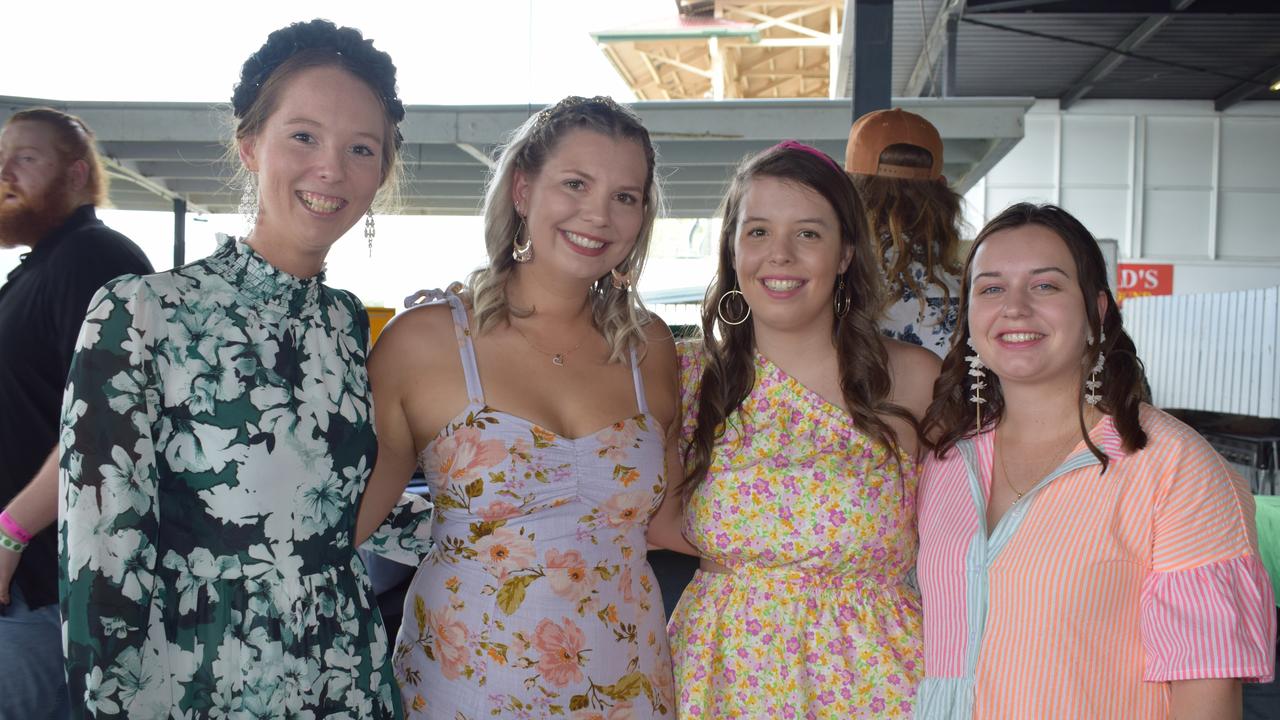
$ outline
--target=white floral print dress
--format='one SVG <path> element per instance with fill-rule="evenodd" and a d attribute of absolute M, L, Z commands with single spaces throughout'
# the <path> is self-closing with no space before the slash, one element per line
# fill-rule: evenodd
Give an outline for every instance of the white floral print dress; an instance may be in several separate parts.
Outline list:
<path fill-rule="evenodd" d="M 367 315 L 353 295 L 280 272 L 239 241 L 229 239 L 205 260 L 161 274 L 118 278 L 95 295 L 79 339 L 63 405 L 60 515 L 61 595 L 66 657 L 73 716 L 112 718 L 387 718 L 401 716 L 386 635 L 364 568 L 352 545 L 358 504 L 376 453 L 365 361 L 368 339 Z M 429 505 L 406 496 L 373 542 L 383 554 L 412 562 L 429 547 Z"/>
<path fill-rule="evenodd" d="M 449 295 L 470 402 L 424 450 L 419 460 L 430 487 L 435 508 L 434 547 L 412 582 L 395 651 L 395 668 L 408 717 L 465 720 L 495 717 L 621 720 L 674 717 L 673 684 L 661 597 L 646 556 L 645 527 L 664 492 L 662 433 L 647 410 L 641 376 L 631 356 L 638 413 L 579 439 L 566 438 L 485 404 L 465 310 L 457 296 Z"/>
<path fill-rule="evenodd" d="M 926 265 L 914 258 L 905 270 L 924 291 L 918 295 L 907 283 L 886 278 L 886 283 L 890 293 L 889 301 L 883 312 L 879 325 L 883 334 L 888 337 L 923 347 L 944 359 L 951 347 L 951 338 L 957 326 L 961 284 L 960 278 L 939 267 L 936 273 L 941 284 L 928 280 Z M 884 267 L 892 266 L 897 255 L 891 247 L 886 250 Z"/>

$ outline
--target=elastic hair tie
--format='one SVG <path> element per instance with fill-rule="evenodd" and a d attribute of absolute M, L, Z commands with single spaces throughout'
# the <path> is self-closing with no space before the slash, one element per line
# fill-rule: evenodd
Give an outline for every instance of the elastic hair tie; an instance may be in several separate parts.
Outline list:
<path fill-rule="evenodd" d="M 776 145 L 771 149 L 784 148 L 804 152 L 819 158 L 836 171 L 842 174 L 845 172 L 829 155 L 814 147 L 795 140 L 784 140 Z"/>

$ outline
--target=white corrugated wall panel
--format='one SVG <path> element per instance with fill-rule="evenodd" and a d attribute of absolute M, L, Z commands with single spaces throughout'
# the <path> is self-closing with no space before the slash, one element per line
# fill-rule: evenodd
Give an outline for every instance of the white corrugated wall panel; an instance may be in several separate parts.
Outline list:
<path fill-rule="evenodd" d="M 1124 322 L 1146 367 L 1155 405 L 1162 407 L 1280 418 L 1280 365 L 1276 342 L 1280 334 L 1280 287 L 1228 293 L 1130 298 L 1123 308 Z"/>

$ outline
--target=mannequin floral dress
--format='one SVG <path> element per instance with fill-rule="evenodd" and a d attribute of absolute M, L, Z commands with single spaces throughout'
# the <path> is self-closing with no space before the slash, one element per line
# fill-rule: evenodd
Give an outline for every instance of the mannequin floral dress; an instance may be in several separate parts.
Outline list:
<path fill-rule="evenodd" d="M 61 593 L 65 648 L 73 715 L 108 718 L 212 717 L 397 717 L 400 713 L 386 634 L 363 566 L 352 545 L 357 507 L 376 454 L 365 360 L 368 340 L 367 316 L 353 295 L 323 286 L 321 277 L 302 280 L 275 269 L 245 244 L 228 239 L 211 257 L 164 274 L 118 278 L 95 295 L 79 339 L 63 406 L 60 509 Z M 373 542 L 385 554 L 411 563 L 427 548 L 428 505 L 405 497 Z"/>

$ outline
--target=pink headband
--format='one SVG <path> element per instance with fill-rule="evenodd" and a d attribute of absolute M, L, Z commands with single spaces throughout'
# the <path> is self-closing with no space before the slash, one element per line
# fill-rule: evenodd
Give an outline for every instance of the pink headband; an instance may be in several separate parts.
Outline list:
<path fill-rule="evenodd" d="M 810 154 L 821 159 L 836 171 L 842 174 L 845 172 L 830 156 L 814 147 L 795 140 L 785 140 L 775 145 L 773 149 L 782 148 L 800 151 Z"/>

